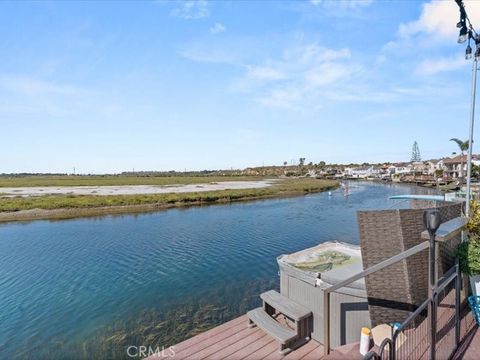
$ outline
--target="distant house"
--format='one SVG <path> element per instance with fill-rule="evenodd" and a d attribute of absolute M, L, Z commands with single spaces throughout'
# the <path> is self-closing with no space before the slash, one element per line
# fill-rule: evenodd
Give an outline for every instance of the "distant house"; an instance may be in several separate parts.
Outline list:
<path fill-rule="evenodd" d="M 425 162 L 425 164 L 427 169 L 427 173 L 430 175 L 435 175 L 438 169 L 439 170 L 445 170 L 444 159 L 433 159 Z"/>
<path fill-rule="evenodd" d="M 388 174 L 391 175 L 395 174 L 397 167 L 398 166 L 396 166 L 392 164 L 393 165 L 388 166 L 387 171 Z"/>
<path fill-rule="evenodd" d="M 393 163 L 389 168 L 389 170 L 392 175 L 394 174 L 403 175 L 411 173 L 412 167 L 410 163 Z"/>
<path fill-rule="evenodd" d="M 345 169 L 345 175 L 349 176 L 349 177 L 362 179 L 376 177 L 380 177 L 382 173 L 382 169 L 381 168 L 377 168 L 373 166 L 364 166 L 366 167 L 346 168 Z"/>
<path fill-rule="evenodd" d="M 425 163 L 421 161 L 416 161 L 418 162 L 412 162 L 410 165 L 410 173 L 412 173 L 414 175 L 424 175 L 428 174 L 428 165 Z"/>
<path fill-rule="evenodd" d="M 467 172 L 467 155 L 457 155 L 456 157 L 443 159 L 444 171 L 444 177 L 453 178 L 453 179 L 465 177 Z M 472 163 L 475 165 L 480 165 L 480 155 L 472 155 Z"/>

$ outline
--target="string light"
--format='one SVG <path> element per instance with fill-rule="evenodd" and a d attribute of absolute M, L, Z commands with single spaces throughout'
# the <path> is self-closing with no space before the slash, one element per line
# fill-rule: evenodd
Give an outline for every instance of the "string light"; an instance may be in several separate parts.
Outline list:
<path fill-rule="evenodd" d="M 457 43 L 465 43 L 468 39 L 468 44 L 466 50 L 466 58 L 467 60 L 471 59 L 471 55 L 472 51 L 470 44 L 470 39 L 474 40 L 476 47 L 476 51 L 478 48 L 480 43 L 480 39 L 478 35 L 473 27 L 467 14 L 462 0 L 455 0 L 455 1 L 459 7 L 460 13 L 460 21 L 455 26 L 460 29 L 458 38 Z M 477 51 L 474 53 L 477 54 Z"/>
<path fill-rule="evenodd" d="M 472 55 L 472 49 L 470 45 L 468 45 L 466 49 L 466 53 L 465 58 L 467 60 L 471 59 Z"/>

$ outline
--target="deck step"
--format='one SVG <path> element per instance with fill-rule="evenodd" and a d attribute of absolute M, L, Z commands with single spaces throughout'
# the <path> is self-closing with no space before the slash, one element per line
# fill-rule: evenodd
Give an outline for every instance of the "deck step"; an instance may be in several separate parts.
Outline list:
<path fill-rule="evenodd" d="M 297 334 L 296 331 L 288 329 L 284 327 L 276 321 L 261 308 L 257 308 L 248 312 L 247 316 L 250 320 L 252 322 L 267 333 L 273 337 L 283 345 L 288 343 L 297 338 Z"/>
<path fill-rule="evenodd" d="M 305 307 L 282 295 L 274 290 L 270 290 L 259 295 L 263 301 L 275 309 L 279 312 L 285 315 L 295 321 L 299 321 L 313 315 L 311 311 Z"/>

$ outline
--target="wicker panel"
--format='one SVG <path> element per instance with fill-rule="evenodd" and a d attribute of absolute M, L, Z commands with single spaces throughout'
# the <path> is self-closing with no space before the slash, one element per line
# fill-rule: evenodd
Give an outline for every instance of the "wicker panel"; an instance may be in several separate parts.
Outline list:
<path fill-rule="evenodd" d="M 425 229 L 423 223 L 423 213 L 427 206 L 437 205 L 441 213 L 442 223 L 461 215 L 462 204 L 458 203 L 453 204 L 441 203 L 435 204 L 431 202 L 413 201 L 411 209 L 372 211 L 359 211 L 357 214 L 361 244 L 363 265 L 365 269 L 384 260 L 423 242 L 420 236 L 421 232 Z M 369 298 L 369 308 L 372 326 L 384 323 L 403 321 L 408 315 L 412 311 L 427 298 L 428 288 L 428 249 L 407 259 L 371 275 L 366 278 L 367 293 Z M 437 256 L 439 276 L 453 265 L 455 249 L 459 239 L 440 244 Z"/>

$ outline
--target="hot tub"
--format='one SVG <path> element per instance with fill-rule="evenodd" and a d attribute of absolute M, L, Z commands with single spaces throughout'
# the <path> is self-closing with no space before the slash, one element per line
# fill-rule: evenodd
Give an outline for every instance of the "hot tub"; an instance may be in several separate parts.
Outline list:
<path fill-rule="evenodd" d="M 360 247 L 335 241 L 321 244 L 292 254 L 279 256 L 277 260 L 280 271 L 280 288 L 281 294 L 310 309 L 313 314 L 313 329 L 312 338 L 323 344 L 323 290 L 363 270 Z M 330 346 L 334 347 L 359 341 L 361 328 L 365 326 L 371 327 L 366 290 L 364 279 L 360 279 L 330 294 Z"/>

